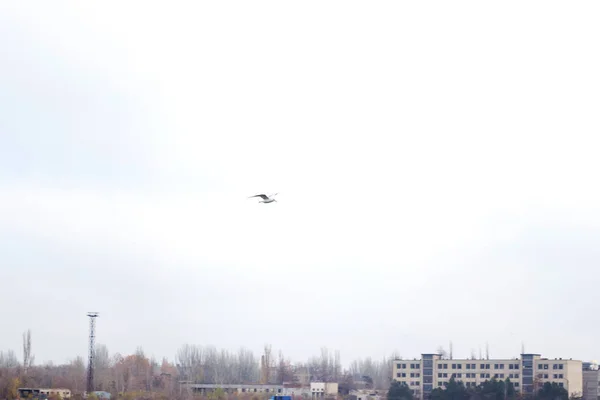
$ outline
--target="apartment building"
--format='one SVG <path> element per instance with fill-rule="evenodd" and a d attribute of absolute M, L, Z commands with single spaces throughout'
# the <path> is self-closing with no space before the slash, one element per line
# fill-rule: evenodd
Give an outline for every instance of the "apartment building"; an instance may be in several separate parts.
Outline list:
<path fill-rule="evenodd" d="M 411 389 L 417 398 L 426 399 L 434 388 L 441 387 L 452 378 L 458 381 L 462 381 L 466 387 L 474 387 L 488 380 L 495 378 L 499 380 L 510 379 L 516 390 L 524 394 L 533 393 L 546 382 L 555 382 L 559 385 L 566 388 L 570 395 L 582 395 L 582 361 L 556 359 L 552 360 L 543 358 L 538 354 L 522 354 L 520 359 L 500 359 L 490 360 L 468 359 L 444 359 L 438 354 L 422 354 L 422 358 L 418 360 L 395 360 L 393 366 L 393 376 L 396 381 L 406 383 Z"/>

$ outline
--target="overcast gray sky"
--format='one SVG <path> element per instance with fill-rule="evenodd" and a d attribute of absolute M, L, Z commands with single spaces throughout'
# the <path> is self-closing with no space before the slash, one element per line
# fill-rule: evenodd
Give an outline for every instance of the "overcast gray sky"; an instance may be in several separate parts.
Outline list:
<path fill-rule="evenodd" d="M 527 351 L 554 357 L 600 359 L 597 342 L 600 250 L 599 128 L 600 92 L 600 3 L 593 1 L 416 2 L 344 1 L 94 2 L 1 2 L 0 11 L 0 276 L 2 287 L 0 349 L 20 349 L 21 333 L 31 327 L 36 361 L 62 362 L 87 353 L 87 311 L 100 311 L 97 340 L 113 352 L 132 353 L 138 345 L 158 357 L 173 357 L 180 344 L 191 343 L 235 349 L 243 345 L 258 352 L 265 342 L 296 360 L 304 360 L 324 346 L 340 350 L 344 364 L 356 357 L 381 357 L 395 350 L 409 358 L 453 341 L 455 357 L 463 357 L 489 342 L 492 357 L 516 357 L 524 340 Z M 278 203 L 260 204 L 246 197 L 261 192 L 279 192 Z"/>

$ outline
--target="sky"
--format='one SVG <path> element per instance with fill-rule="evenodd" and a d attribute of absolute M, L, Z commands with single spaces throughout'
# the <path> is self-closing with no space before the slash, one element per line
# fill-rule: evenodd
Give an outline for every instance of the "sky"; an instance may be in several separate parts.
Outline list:
<path fill-rule="evenodd" d="M 0 280 L 2 287 L 0 350 L 15 350 L 20 357 L 22 332 L 31 328 L 35 361 L 61 363 L 87 354 L 88 311 L 98 311 L 97 338 L 112 353 L 131 354 L 140 345 L 148 355 L 173 359 L 179 347 L 187 343 L 235 350 L 243 345 L 258 354 L 267 342 L 293 360 L 304 361 L 324 347 L 340 351 L 344 365 L 356 358 L 389 356 L 393 351 L 411 359 L 453 342 L 454 357 L 466 357 L 489 343 L 491 357 L 515 357 L 524 349 L 550 357 L 598 360 L 600 239 L 599 132 L 600 55 L 597 50 L 599 2 L 517 1 L 492 2 L 286 1 L 155 2 L 134 0 L 93 2 L 61 1 L 1 2 L 0 9 Z M 259 193 L 278 193 L 276 203 L 262 204 L 247 197 Z"/>

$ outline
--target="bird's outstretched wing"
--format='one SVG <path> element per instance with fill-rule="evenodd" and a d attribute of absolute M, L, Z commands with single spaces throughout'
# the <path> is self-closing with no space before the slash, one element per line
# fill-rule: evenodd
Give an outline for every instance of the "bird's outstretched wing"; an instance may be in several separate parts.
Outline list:
<path fill-rule="evenodd" d="M 268 196 L 264 194 L 259 194 L 257 195 L 256 195 L 248 197 L 249 198 L 260 197 L 265 200 L 268 200 Z"/>

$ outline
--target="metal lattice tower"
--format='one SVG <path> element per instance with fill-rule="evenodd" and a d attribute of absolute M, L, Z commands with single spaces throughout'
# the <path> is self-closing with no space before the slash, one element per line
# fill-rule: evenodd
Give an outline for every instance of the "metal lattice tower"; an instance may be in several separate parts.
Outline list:
<path fill-rule="evenodd" d="M 90 319 L 89 345 L 89 358 L 88 362 L 87 385 L 87 392 L 88 394 L 94 391 L 94 373 L 95 351 L 95 321 L 99 314 L 98 312 L 88 312 L 87 315 Z"/>

